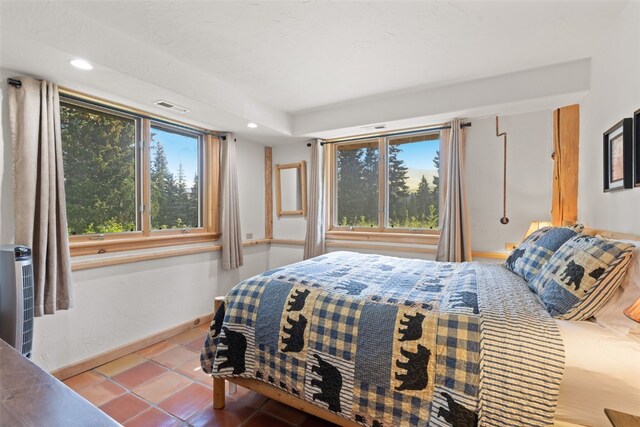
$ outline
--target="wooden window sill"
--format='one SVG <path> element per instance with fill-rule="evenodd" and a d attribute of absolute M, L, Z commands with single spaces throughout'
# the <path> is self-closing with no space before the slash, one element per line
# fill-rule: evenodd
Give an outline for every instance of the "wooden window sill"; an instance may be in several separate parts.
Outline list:
<path fill-rule="evenodd" d="M 124 238 L 116 238 L 112 239 L 70 242 L 70 247 L 71 257 L 78 256 L 96 254 L 100 254 L 149 248 L 198 243 L 212 242 L 220 238 L 220 233 L 211 233 L 201 232 L 190 234 L 182 234 L 156 235 L 148 237 Z"/>
<path fill-rule="evenodd" d="M 332 230 L 325 233 L 326 239 L 339 240 L 366 241 L 416 244 L 433 245 L 437 245 L 439 241 L 439 231 L 435 230 L 422 230 L 414 232 L 407 230 L 403 230 L 403 232 L 390 231 L 380 231 L 340 230 Z"/>
<path fill-rule="evenodd" d="M 72 270 L 76 271 L 104 267 L 132 263 L 151 260 L 209 252 L 214 252 L 222 250 L 222 245 L 214 244 L 191 246 L 153 252 L 145 251 L 141 253 L 122 255 L 115 255 L 111 254 L 104 257 L 91 257 L 88 259 L 78 259 L 72 260 Z M 269 243 L 271 239 L 256 239 L 242 242 L 243 247 L 251 247 Z M 197 242 L 188 242 L 191 243 L 199 243 Z"/>

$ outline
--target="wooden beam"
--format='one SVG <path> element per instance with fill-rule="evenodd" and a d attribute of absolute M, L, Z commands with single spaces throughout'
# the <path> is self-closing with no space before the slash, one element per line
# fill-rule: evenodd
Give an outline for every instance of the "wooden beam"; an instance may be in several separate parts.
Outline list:
<path fill-rule="evenodd" d="M 265 239 L 273 239 L 273 183 L 272 178 L 273 174 L 272 153 L 272 147 L 265 147 Z"/>
<path fill-rule="evenodd" d="M 208 324 L 212 321 L 213 313 L 209 313 L 192 320 L 164 330 L 147 337 L 132 342 L 100 354 L 66 366 L 50 372 L 56 378 L 63 380 L 107 363 L 124 356 L 140 350 L 164 340 L 197 327 L 203 324 Z M 203 341 L 205 336 L 205 332 L 203 332 Z"/>
<path fill-rule="evenodd" d="M 553 123 L 553 143 L 554 151 L 553 155 L 554 163 L 552 203 L 552 225 L 557 226 L 577 223 L 578 207 L 577 203 L 578 195 L 579 140 L 580 122 L 580 114 L 579 105 L 572 105 L 554 110 Z"/>

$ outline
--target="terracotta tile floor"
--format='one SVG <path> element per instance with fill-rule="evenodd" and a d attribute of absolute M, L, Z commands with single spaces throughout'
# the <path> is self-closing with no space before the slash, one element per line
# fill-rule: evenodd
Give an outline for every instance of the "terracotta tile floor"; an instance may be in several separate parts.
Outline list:
<path fill-rule="evenodd" d="M 191 330 L 91 370 L 65 380 L 65 384 L 76 391 L 117 421 L 128 427 L 172 427 L 176 426 L 213 427 L 331 427 L 335 425 L 259 395 L 252 391 L 239 387 L 236 393 L 227 396 L 227 406 L 222 410 L 214 410 L 212 406 L 212 378 L 200 370 L 199 354 L 208 326 L 204 325 Z"/>

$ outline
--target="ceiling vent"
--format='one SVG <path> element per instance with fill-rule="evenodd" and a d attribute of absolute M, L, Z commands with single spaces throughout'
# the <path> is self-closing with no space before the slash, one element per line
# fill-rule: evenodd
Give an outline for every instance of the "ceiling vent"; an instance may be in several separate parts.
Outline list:
<path fill-rule="evenodd" d="M 156 105 L 181 113 L 186 113 L 190 111 L 190 110 L 186 108 L 163 100 L 160 100 L 155 102 L 155 106 Z"/>
<path fill-rule="evenodd" d="M 368 130 L 382 130 L 386 129 L 386 125 L 384 124 L 379 124 L 377 125 L 372 125 L 362 126 L 361 129 Z"/>

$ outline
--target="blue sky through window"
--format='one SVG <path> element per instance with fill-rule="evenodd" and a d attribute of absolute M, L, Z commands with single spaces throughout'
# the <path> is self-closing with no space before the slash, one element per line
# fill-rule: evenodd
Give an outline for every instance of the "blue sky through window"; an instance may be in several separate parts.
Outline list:
<path fill-rule="evenodd" d="M 198 142 L 197 138 L 167 131 L 163 129 L 152 127 L 153 141 L 152 150 L 155 149 L 156 142 L 161 142 L 165 151 L 170 171 L 177 179 L 179 164 L 181 163 L 184 170 L 185 178 L 188 188 L 192 185 L 195 174 L 198 172 Z"/>
<path fill-rule="evenodd" d="M 414 169 L 418 169 L 435 170 L 433 159 L 439 149 L 440 142 L 439 138 L 434 140 L 431 140 L 416 142 L 405 144 L 400 144 L 399 147 L 401 151 L 398 155 L 399 159 L 404 161 L 405 165 L 409 168 Z"/>

